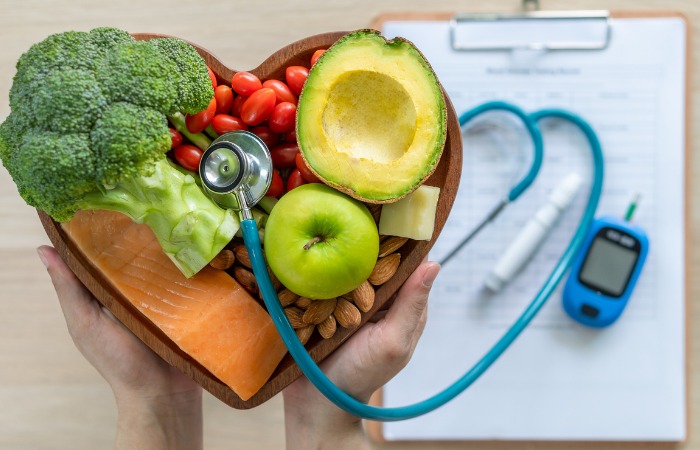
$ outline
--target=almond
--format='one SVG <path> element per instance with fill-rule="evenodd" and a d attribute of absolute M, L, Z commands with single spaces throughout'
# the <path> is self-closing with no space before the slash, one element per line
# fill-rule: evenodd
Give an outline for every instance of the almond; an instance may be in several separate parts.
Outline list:
<path fill-rule="evenodd" d="M 374 285 L 382 285 L 392 277 L 396 272 L 400 264 L 401 256 L 399 253 L 394 253 L 379 259 L 378 260 L 372 272 L 369 277 L 369 282 Z"/>
<path fill-rule="evenodd" d="M 337 327 L 336 320 L 333 314 L 332 314 L 317 326 L 319 332 L 321 336 L 325 339 L 329 339 L 335 334 Z"/>
<path fill-rule="evenodd" d="M 306 311 L 313 301 L 311 299 L 304 297 L 299 297 L 297 301 L 296 299 L 295 306 L 296 306 Z"/>
<path fill-rule="evenodd" d="M 366 280 L 362 284 L 352 291 L 352 299 L 357 306 L 362 312 L 366 312 L 370 310 L 374 304 L 375 296 L 375 292 L 373 287 L 370 282 Z"/>
<path fill-rule="evenodd" d="M 296 329 L 305 328 L 308 324 L 303 321 L 304 311 L 298 308 L 294 307 L 289 307 L 284 309 L 285 314 L 289 321 L 292 328 Z"/>
<path fill-rule="evenodd" d="M 240 266 L 235 266 L 233 272 L 234 277 L 241 285 L 244 288 L 253 295 L 257 295 L 259 290 L 256 279 L 252 272 Z"/>
<path fill-rule="evenodd" d="M 252 268 L 252 266 L 249 255 L 247 249 L 244 244 L 238 243 L 233 245 L 233 252 L 237 261 L 244 266 L 250 269 Z"/>
<path fill-rule="evenodd" d="M 333 313 L 338 323 L 343 327 L 349 329 L 357 328 L 361 321 L 361 314 L 356 306 L 344 299 L 339 299 Z"/>
<path fill-rule="evenodd" d="M 291 305 L 296 302 L 299 296 L 286 288 L 278 293 L 278 297 L 283 308 Z"/>
<path fill-rule="evenodd" d="M 209 264 L 213 268 L 219 270 L 226 270 L 230 268 L 234 264 L 235 260 L 234 253 L 228 249 L 224 249 L 212 259 Z"/>
<path fill-rule="evenodd" d="M 295 330 L 297 336 L 301 342 L 301 343 L 305 345 L 308 342 L 312 335 L 315 328 L 315 325 L 311 324 Z"/>
<path fill-rule="evenodd" d="M 303 316 L 303 321 L 307 324 L 319 324 L 322 322 L 332 314 L 336 307 L 337 300 L 335 299 L 323 300 L 316 300 L 311 302 Z"/>
<path fill-rule="evenodd" d="M 391 236 L 380 244 L 378 257 L 384 257 L 396 251 L 402 247 L 408 240 L 408 238 L 396 236 Z"/>

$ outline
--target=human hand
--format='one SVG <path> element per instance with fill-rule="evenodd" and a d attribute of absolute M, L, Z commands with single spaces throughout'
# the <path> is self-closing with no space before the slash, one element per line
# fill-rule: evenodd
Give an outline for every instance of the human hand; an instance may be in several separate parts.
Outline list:
<path fill-rule="evenodd" d="M 319 366 L 337 386 L 358 400 L 368 402 L 371 395 L 403 369 L 410 359 L 427 320 L 427 302 L 430 289 L 439 271 L 439 264 L 432 262 L 423 262 L 406 281 L 386 315 L 375 322 L 366 324 Z M 305 377 L 301 377 L 284 390 L 285 422 L 288 448 L 315 448 L 352 449 L 364 448 L 369 444 L 362 430 L 361 420 L 341 410 L 325 398 Z"/>
<path fill-rule="evenodd" d="M 71 336 L 77 348 L 108 382 L 114 394 L 118 411 L 117 435 L 115 449 L 195 449 L 202 448 L 202 390 L 196 383 L 160 358 L 103 308 L 72 272 L 52 247 L 43 246 L 38 248 L 39 257 L 45 265 L 53 283 Z"/>

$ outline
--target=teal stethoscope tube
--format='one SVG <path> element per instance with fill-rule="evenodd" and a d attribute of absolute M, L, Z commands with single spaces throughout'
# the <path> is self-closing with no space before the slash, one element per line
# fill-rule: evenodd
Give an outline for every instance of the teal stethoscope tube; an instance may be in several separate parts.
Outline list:
<path fill-rule="evenodd" d="M 489 102 L 463 114 L 459 119 L 462 125 L 475 116 L 488 110 L 503 109 L 513 112 L 521 118 L 533 138 L 536 157 L 532 165 L 537 165 L 513 190 L 516 197 L 531 184 L 541 165 L 542 141 L 536 138 L 539 134 L 538 122 L 549 117 L 570 121 L 581 130 L 589 142 L 593 159 L 593 181 L 583 217 L 572 239 L 561 258 L 538 293 L 522 314 L 500 339 L 469 371 L 447 388 L 426 400 L 407 406 L 386 408 L 370 406 L 359 401 L 344 392 L 334 385 L 315 363 L 299 340 L 285 315 L 269 277 L 263 256 L 256 224 L 252 218 L 241 222 L 245 244 L 251 257 L 251 263 L 269 313 L 290 353 L 306 377 L 334 404 L 355 416 L 378 421 L 398 421 L 420 416 L 436 409 L 460 394 L 491 366 L 527 326 L 543 306 L 572 263 L 584 240 L 595 214 L 602 189 L 604 164 L 601 146 L 597 137 L 588 123 L 575 114 L 559 109 L 546 109 L 525 115 L 518 107 L 502 102 Z"/>

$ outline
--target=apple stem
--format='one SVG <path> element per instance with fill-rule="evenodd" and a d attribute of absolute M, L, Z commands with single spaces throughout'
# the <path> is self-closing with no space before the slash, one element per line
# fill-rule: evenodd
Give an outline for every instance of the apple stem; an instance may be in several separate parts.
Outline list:
<path fill-rule="evenodd" d="M 312 239 L 312 240 L 305 244 L 303 248 L 306 250 L 308 250 L 315 244 L 323 241 L 323 239 L 317 236 Z"/>

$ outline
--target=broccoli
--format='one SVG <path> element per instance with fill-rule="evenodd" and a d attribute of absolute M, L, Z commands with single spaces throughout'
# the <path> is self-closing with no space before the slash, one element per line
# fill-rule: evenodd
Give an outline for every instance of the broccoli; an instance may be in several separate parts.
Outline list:
<path fill-rule="evenodd" d="M 210 79 L 206 66 L 201 64 L 202 58 L 191 45 L 180 39 L 174 38 L 161 38 L 147 41 L 157 48 L 160 53 L 177 66 L 177 73 L 182 78 L 175 83 L 179 90 L 177 103 L 173 107 L 172 113 L 181 113 L 194 114 L 205 108 L 198 107 L 203 104 L 208 105 L 212 95 L 208 88 Z M 192 110 L 190 105 L 198 105 L 197 110 Z"/>
<path fill-rule="evenodd" d="M 0 125 L 0 158 L 15 182 L 20 194 L 27 203 L 45 212 L 59 222 L 67 221 L 79 210 L 107 209 L 123 213 L 151 228 L 166 253 L 187 277 L 200 270 L 229 242 L 239 227 L 238 220 L 231 212 L 220 208 L 204 194 L 193 176 L 177 169 L 165 156 L 171 145 L 168 117 L 174 115 L 176 124 L 184 117 L 181 113 L 195 113 L 207 107 L 214 94 L 205 62 L 190 44 L 173 38 L 136 41 L 126 32 L 111 28 L 100 28 L 87 32 L 68 32 L 53 35 L 36 44 L 20 57 L 10 93 L 11 114 Z"/>

